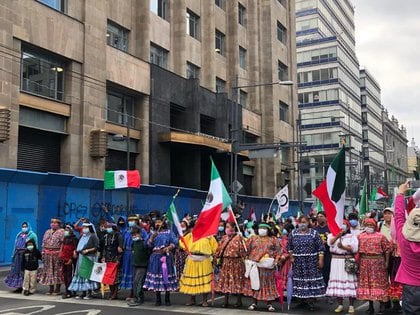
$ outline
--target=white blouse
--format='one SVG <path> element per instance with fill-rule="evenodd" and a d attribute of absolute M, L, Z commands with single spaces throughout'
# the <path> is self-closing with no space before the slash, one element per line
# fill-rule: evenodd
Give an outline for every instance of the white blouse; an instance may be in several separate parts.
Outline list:
<path fill-rule="evenodd" d="M 351 246 L 351 253 L 357 253 L 358 249 L 358 237 L 350 233 L 347 233 L 341 237 L 341 242 L 343 246 Z M 334 254 L 338 254 L 340 255 L 348 253 L 347 251 L 338 247 L 338 245 L 340 242 L 340 238 L 336 240 L 337 241 L 333 244 L 332 245 L 332 240 L 334 236 L 331 234 L 329 234 L 327 239 L 327 243 L 330 248 L 330 252 Z"/>

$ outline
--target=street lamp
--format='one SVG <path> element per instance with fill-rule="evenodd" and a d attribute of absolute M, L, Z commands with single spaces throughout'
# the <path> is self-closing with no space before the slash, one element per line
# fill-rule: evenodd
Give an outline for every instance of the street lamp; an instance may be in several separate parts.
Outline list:
<path fill-rule="evenodd" d="M 124 101 L 124 116 L 126 131 L 127 136 L 120 134 L 113 135 L 112 138 L 113 141 L 126 141 L 126 171 L 130 170 L 130 134 L 129 117 L 128 115 L 126 103 Z M 130 189 L 128 186 L 126 189 L 126 194 L 127 216 L 130 215 L 131 210 L 130 193 Z"/>
<path fill-rule="evenodd" d="M 237 202 L 238 191 L 237 187 L 238 159 L 238 154 L 241 150 L 241 145 L 239 139 L 238 133 L 240 130 L 239 117 L 239 108 L 237 100 L 238 96 L 238 90 L 244 88 L 252 88 L 264 86 L 271 86 L 276 85 L 291 86 L 295 83 L 289 80 L 285 81 L 279 81 L 267 83 L 259 83 L 250 85 L 246 85 L 238 86 L 238 77 L 236 77 L 236 86 L 232 86 L 232 101 L 231 130 L 231 140 L 232 146 L 231 163 L 231 170 L 233 168 L 233 172 L 231 171 L 231 175 L 233 175 L 233 181 L 231 184 L 231 192 L 233 199 L 233 203 L 236 208 Z"/>

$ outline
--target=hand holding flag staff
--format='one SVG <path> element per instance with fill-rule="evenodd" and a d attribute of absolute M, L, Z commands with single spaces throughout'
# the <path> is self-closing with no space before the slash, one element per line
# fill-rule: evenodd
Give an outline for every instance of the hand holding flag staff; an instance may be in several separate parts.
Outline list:
<path fill-rule="evenodd" d="M 180 189 L 179 188 L 174 196 L 173 195 L 172 201 L 166 214 L 168 221 L 173 225 L 174 225 L 177 230 L 178 233 L 187 253 L 190 254 L 190 252 L 187 244 L 185 240 L 180 222 L 174 202 L 180 191 Z"/>

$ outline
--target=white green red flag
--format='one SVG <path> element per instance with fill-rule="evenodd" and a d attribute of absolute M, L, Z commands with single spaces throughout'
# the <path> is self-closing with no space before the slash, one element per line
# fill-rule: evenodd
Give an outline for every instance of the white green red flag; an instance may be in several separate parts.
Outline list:
<path fill-rule="evenodd" d="M 371 197 L 371 201 L 374 201 L 386 198 L 390 197 L 381 189 L 383 188 L 380 187 L 377 188 L 375 187 L 372 192 Z"/>
<path fill-rule="evenodd" d="M 178 191 L 173 197 L 172 201 L 166 214 L 168 220 L 176 229 L 180 237 L 181 241 L 184 245 L 186 252 L 189 253 L 189 249 L 184 237 L 182 229 L 180 222 L 174 202 L 179 192 L 179 189 Z"/>
<path fill-rule="evenodd" d="M 217 234 L 219 223 L 221 216 L 222 210 L 228 207 L 232 202 L 232 201 L 221 179 L 218 171 L 212 159 L 211 162 L 211 181 L 206 201 L 192 231 L 193 240 L 194 242 L 200 239 Z"/>
<path fill-rule="evenodd" d="M 320 200 L 325 211 L 329 228 L 333 235 L 337 235 L 342 229 L 341 227 L 343 222 L 345 198 L 345 149 L 343 147 L 334 159 L 328 169 L 326 179 L 311 193 Z"/>
<path fill-rule="evenodd" d="M 123 170 L 119 170 L 115 171 L 104 171 L 104 190 L 112 189 L 127 188 L 127 187 L 138 188 L 140 187 L 141 180 L 140 179 L 140 174 L 138 170 L 131 170 L 127 171 Z"/>

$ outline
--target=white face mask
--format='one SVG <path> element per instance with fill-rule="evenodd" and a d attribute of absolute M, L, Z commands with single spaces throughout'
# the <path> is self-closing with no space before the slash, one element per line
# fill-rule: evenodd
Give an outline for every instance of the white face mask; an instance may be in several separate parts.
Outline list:
<path fill-rule="evenodd" d="M 83 228 L 82 232 L 84 233 L 82 234 L 88 234 L 90 230 L 88 229 L 90 228 Z"/>
<path fill-rule="evenodd" d="M 258 234 L 261 236 L 266 236 L 268 232 L 268 230 L 266 229 L 258 229 Z"/>
<path fill-rule="evenodd" d="M 371 234 L 375 232 L 375 229 L 371 227 L 366 227 L 365 229 L 366 233 Z"/>

